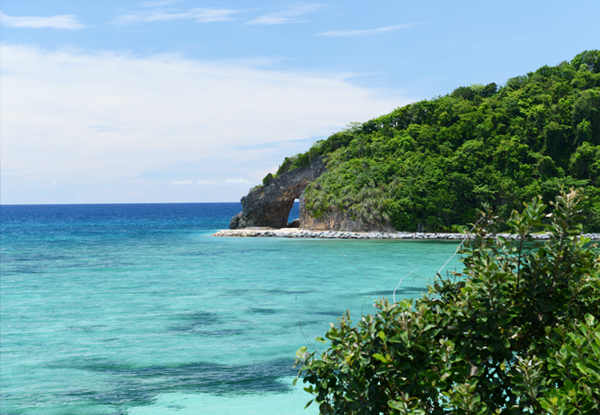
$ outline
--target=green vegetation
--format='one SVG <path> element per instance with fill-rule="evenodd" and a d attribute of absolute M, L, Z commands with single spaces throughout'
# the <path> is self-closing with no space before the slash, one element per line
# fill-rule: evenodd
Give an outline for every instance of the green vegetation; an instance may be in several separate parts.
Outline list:
<path fill-rule="evenodd" d="M 451 278 L 438 276 L 428 295 L 414 302 L 409 300 L 391 304 L 386 300 L 377 301 L 378 314 L 363 317 L 353 326 L 348 313 L 325 336 L 332 343 L 324 354 L 309 353 L 305 346 L 297 352 L 297 363 L 307 391 L 313 394 L 322 414 L 454 414 L 458 415 L 493 414 L 600 414 L 600 255 L 582 234 L 581 196 L 573 191 L 558 196 L 549 219 L 540 196 L 519 213 L 514 211 L 504 225 L 520 238 L 511 241 L 489 237 L 498 230 L 499 218 L 488 211 L 482 212 L 473 232 L 474 236 L 463 248 L 464 272 Z M 544 243 L 534 241 L 530 234 L 541 230 L 550 232 L 550 239 Z"/>
<path fill-rule="evenodd" d="M 582 52 L 569 62 L 564 62 L 554 67 L 545 66 L 526 75 L 509 79 L 503 87 L 495 84 L 460 87 L 448 95 L 398 108 L 390 113 L 362 124 L 356 124 L 317 143 L 307 152 L 284 160 L 278 171 L 277 176 L 294 168 L 307 166 L 316 155 L 326 155 L 329 170 L 306 189 L 307 209 L 316 217 L 335 211 L 347 212 L 354 218 L 369 223 L 377 222 L 389 224 L 398 230 L 414 232 L 418 223 L 424 223 L 426 231 L 456 230 L 457 226 L 474 221 L 476 209 L 483 203 L 491 204 L 500 215 L 507 215 L 515 208 L 536 195 L 541 195 L 546 203 L 557 195 L 561 186 L 582 188 L 586 196 L 584 230 L 590 232 L 600 232 L 600 50 Z"/>

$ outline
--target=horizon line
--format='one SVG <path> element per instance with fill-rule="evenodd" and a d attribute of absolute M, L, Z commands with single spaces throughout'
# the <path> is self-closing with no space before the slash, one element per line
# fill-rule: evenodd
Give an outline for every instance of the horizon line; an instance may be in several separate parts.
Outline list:
<path fill-rule="evenodd" d="M 242 203 L 238 201 L 239 202 L 101 202 L 79 203 L 4 203 L 0 202 L 0 206 L 45 206 L 68 205 L 113 205 L 152 204 L 206 204 L 229 203 Z"/>

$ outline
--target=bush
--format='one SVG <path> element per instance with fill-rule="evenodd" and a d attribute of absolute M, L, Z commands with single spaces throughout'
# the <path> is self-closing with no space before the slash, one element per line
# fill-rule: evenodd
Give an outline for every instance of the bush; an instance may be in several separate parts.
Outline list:
<path fill-rule="evenodd" d="M 520 212 L 513 211 L 506 224 L 517 239 L 493 238 L 500 218 L 483 211 L 463 251 L 464 272 L 445 279 L 439 275 L 424 298 L 391 303 L 385 299 L 377 301 L 378 314 L 365 316 L 354 326 L 347 312 L 326 334 L 331 346 L 322 354 L 309 353 L 305 346 L 297 352 L 298 373 L 324 414 L 600 414 L 600 259 L 596 246 L 582 235 L 581 196 L 573 191 L 558 196 L 551 214 L 545 215 L 546 207 L 538 196 Z M 533 240 L 532 233 L 541 230 L 549 232 L 549 240 L 542 242 Z"/>
<path fill-rule="evenodd" d="M 275 177 L 272 173 L 269 173 L 263 178 L 262 183 L 263 186 L 267 186 L 273 181 Z"/>

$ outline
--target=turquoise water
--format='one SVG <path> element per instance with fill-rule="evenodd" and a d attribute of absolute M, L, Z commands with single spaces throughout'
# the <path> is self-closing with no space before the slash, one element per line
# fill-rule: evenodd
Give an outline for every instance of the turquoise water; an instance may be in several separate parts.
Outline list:
<path fill-rule="evenodd" d="M 426 282 L 455 251 L 457 242 L 423 241 L 282 239 L 276 238 L 211 238 L 213 232 L 227 227 L 230 217 L 241 209 L 239 204 L 197 204 L 2 206 L 1 297 L 1 414 L 315 414 L 318 408 L 302 409 L 311 396 L 290 384 L 296 372 L 291 368 L 297 348 L 307 344 L 324 346 L 311 340 L 325 332 L 348 308 L 354 317 L 376 310 L 371 305 L 381 294 L 390 298 L 401 277 L 416 269 L 397 290 L 396 299 L 422 295 Z M 456 258 L 448 266 L 461 268 Z"/>

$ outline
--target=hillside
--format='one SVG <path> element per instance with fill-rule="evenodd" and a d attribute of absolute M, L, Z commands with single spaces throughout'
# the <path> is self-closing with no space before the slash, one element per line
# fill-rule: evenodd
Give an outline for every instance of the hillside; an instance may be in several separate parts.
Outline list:
<path fill-rule="evenodd" d="M 545 66 L 527 74 L 509 79 L 502 87 L 494 84 L 460 87 L 447 95 L 397 108 L 388 114 L 361 124 L 357 123 L 316 143 L 305 153 L 286 158 L 275 176 L 269 175 L 263 180 L 264 186 L 290 170 L 307 166 L 318 156 L 323 156 L 328 170 L 307 186 L 303 196 L 307 212 L 315 218 L 342 214 L 365 223 L 376 223 L 404 231 L 415 231 L 420 222 L 426 231 L 453 231 L 460 225 L 474 221 L 476 209 L 487 203 L 501 216 L 541 193 L 546 201 L 552 200 L 562 186 L 582 188 L 586 197 L 584 231 L 595 232 L 600 231 L 600 51 L 593 49 L 552 67 Z"/>

